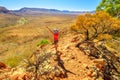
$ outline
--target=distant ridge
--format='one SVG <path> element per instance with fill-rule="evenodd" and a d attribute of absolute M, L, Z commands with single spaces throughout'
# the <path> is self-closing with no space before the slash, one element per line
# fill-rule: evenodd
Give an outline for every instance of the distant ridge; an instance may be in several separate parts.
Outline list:
<path fill-rule="evenodd" d="M 79 14 L 88 13 L 86 12 L 90 13 L 94 13 L 96 11 L 76 11 L 62 10 L 53 9 L 39 8 L 29 8 L 26 7 L 22 8 L 19 10 L 14 11 L 20 13 L 33 14 L 42 13 L 46 13 L 51 14 L 49 13 L 56 14 Z"/>
<path fill-rule="evenodd" d="M 39 14 L 37 15 L 42 14 L 80 14 L 89 13 L 93 13 L 96 11 L 76 11 L 62 10 L 53 9 L 39 8 L 31 8 L 25 7 L 18 10 L 9 10 L 4 7 L 1 7 L 0 5 L 0 13 L 7 13 L 19 15 L 29 14 L 30 15 L 35 15 Z"/>
<path fill-rule="evenodd" d="M 4 7 L 0 6 L 0 13 L 9 13 L 10 11 Z"/>
<path fill-rule="evenodd" d="M 56 12 L 60 12 L 60 10 L 55 9 L 51 9 L 39 8 L 31 8 L 24 7 L 24 8 L 19 9 L 21 10 L 17 10 L 21 12 L 30 11 L 51 11 Z"/>

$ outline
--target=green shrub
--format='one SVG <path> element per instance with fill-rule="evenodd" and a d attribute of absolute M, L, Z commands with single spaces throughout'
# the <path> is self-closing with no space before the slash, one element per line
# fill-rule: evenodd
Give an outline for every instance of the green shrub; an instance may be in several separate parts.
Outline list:
<path fill-rule="evenodd" d="M 38 45 L 36 46 L 45 45 L 49 44 L 49 41 L 45 39 L 42 40 L 36 44 Z"/>

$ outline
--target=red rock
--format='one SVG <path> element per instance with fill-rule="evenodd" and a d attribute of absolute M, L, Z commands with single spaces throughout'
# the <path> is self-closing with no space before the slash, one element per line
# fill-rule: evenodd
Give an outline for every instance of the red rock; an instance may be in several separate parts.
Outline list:
<path fill-rule="evenodd" d="M 88 74 L 88 76 L 92 78 L 93 76 L 93 71 L 90 71 Z"/>
<path fill-rule="evenodd" d="M 26 72 L 22 78 L 24 80 L 30 80 L 30 73 L 27 72 L 27 74 Z"/>
<path fill-rule="evenodd" d="M 0 69 L 4 69 L 7 68 L 6 64 L 5 64 L 1 62 L 0 63 Z"/>
<path fill-rule="evenodd" d="M 71 57 L 71 59 L 75 59 L 77 57 L 72 56 L 74 57 Z"/>
<path fill-rule="evenodd" d="M 10 77 L 10 80 L 18 80 L 19 75 L 17 74 L 15 75 Z"/>

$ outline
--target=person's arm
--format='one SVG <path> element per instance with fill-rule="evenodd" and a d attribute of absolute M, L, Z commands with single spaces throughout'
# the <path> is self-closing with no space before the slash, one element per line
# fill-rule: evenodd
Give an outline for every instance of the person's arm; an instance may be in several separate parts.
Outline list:
<path fill-rule="evenodd" d="M 46 26 L 47 29 L 52 33 L 54 32 L 49 28 Z"/>
<path fill-rule="evenodd" d="M 61 29 L 60 31 L 59 29 L 59 34 L 61 34 L 65 31 L 62 31 L 65 29 Z"/>

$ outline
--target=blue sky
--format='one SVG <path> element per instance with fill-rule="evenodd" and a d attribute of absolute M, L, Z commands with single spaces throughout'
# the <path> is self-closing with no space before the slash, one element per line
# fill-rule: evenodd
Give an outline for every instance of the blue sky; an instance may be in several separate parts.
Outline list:
<path fill-rule="evenodd" d="M 7 8 L 7 9 L 14 10 L 19 9 L 25 7 L 40 8 L 56 9 L 63 10 L 79 11 L 90 11 L 95 10 L 97 5 L 99 4 L 101 0 L 0 0 L 0 6 L 3 6 Z"/>

